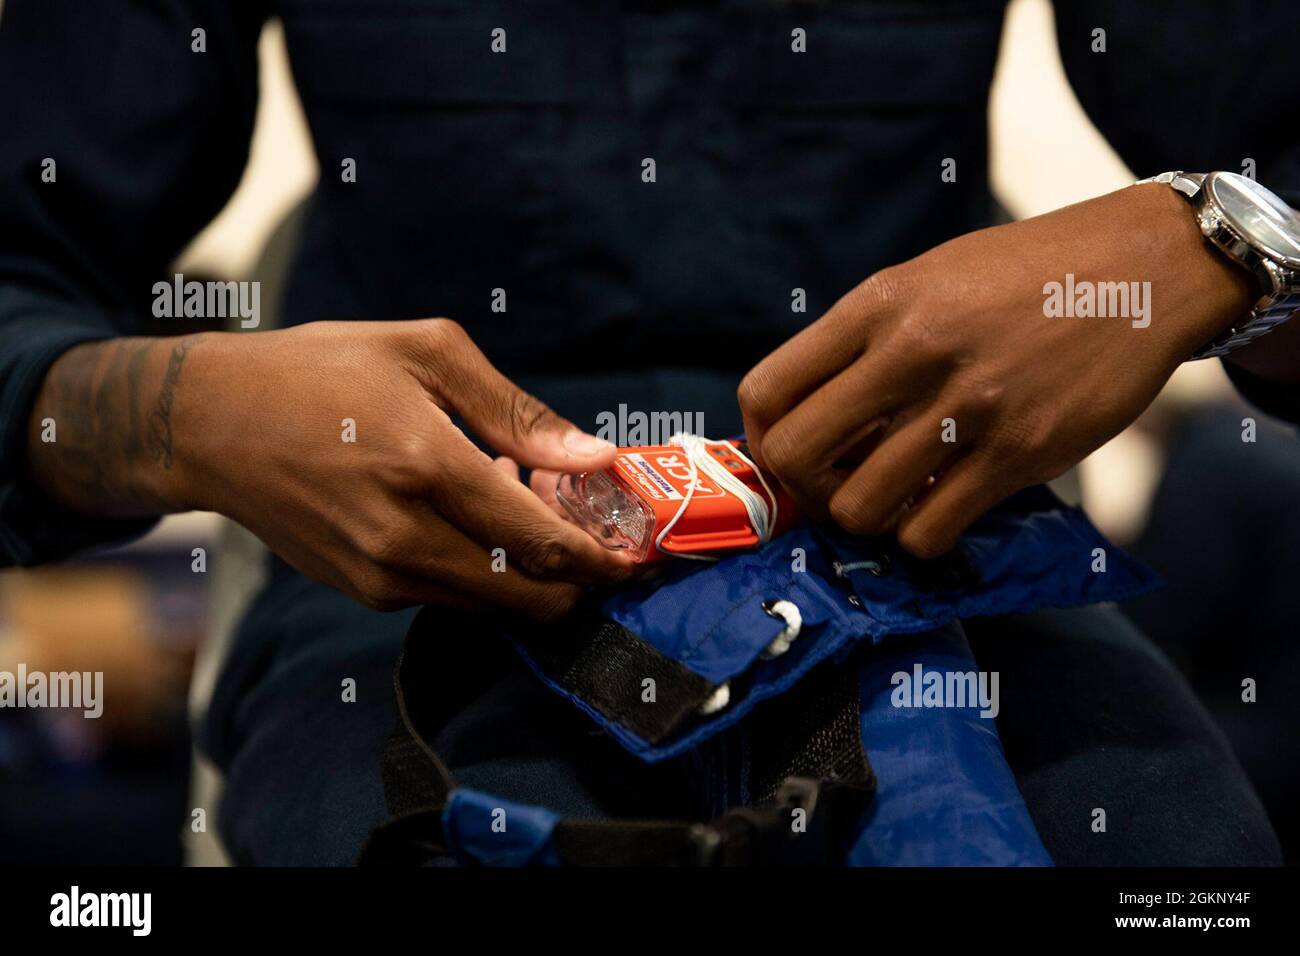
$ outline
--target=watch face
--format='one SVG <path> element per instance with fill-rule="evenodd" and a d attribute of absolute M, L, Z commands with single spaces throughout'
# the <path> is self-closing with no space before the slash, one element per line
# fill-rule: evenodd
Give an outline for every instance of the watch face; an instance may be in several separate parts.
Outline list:
<path fill-rule="evenodd" d="M 1212 175 L 1207 181 L 1213 197 L 1229 224 L 1246 239 L 1274 258 L 1285 260 L 1289 265 L 1300 266 L 1300 215 L 1275 195 L 1249 178 L 1233 173 L 1220 172 Z"/>

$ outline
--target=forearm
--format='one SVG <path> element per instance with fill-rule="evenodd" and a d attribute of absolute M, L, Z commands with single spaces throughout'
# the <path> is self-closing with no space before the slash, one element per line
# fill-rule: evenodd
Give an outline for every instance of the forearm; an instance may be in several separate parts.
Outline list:
<path fill-rule="evenodd" d="M 159 514 L 191 508 L 184 492 L 176 411 L 178 397 L 186 387 L 187 360 L 206 336 L 180 338 L 122 338 L 79 345 L 67 351 L 51 366 L 34 403 L 28 428 L 27 463 L 29 475 L 58 504 L 82 513 L 118 517 Z"/>

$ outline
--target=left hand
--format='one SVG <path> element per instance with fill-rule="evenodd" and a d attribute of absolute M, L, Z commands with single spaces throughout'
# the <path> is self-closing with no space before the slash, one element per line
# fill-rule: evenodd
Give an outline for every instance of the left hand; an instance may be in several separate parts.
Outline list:
<path fill-rule="evenodd" d="M 895 528 L 901 545 L 921 558 L 944 554 L 971 522 L 1014 491 L 1061 474 L 1123 429 L 1144 410 L 1182 360 L 1246 313 L 1255 295 L 1250 275 L 1204 242 L 1187 201 L 1165 184 L 1131 187 L 1035 218 L 968 234 L 871 277 L 837 302 L 829 312 L 762 361 L 745 378 L 738 393 L 751 450 L 814 518 L 830 518 L 850 532 L 871 536 Z M 1067 272 L 1079 283 L 1149 283 L 1141 317 L 1129 302 L 1128 318 L 1047 316 L 1045 283 L 1066 283 Z"/>

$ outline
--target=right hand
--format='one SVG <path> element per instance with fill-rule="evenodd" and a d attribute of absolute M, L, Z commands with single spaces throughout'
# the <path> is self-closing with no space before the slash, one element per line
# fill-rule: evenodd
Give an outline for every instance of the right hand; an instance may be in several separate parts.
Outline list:
<path fill-rule="evenodd" d="M 160 496 L 171 510 L 201 509 L 221 512 L 248 528 L 291 565 L 375 608 L 388 610 L 424 603 L 458 606 L 500 606 L 545 619 L 561 616 L 576 602 L 584 585 L 616 580 L 633 572 L 632 562 L 565 521 L 518 480 L 516 461 L 532 468 L 573 472 L 606 468 L 616 455 L 614 446 L 586 434 L 514 385 L 491 365 L 460 326 L 447 319 L 409 322 L 322 322 L 266 333 L 205 335 L 196 340 L 157 340 L 169 354 L 155 402 L 141 412 L 153 427 L 147 443 L 167 449 L 153 467 L 169 470 Z M 493 462 L 452 422 L 452 413 L 504 457 Z M 166 404 L 167 440 L 160 443 L 158 410 Z M 345 419 L 354 422 L 354 440 L 347 440 Z M 494 570 L 494 553 L 505 560 L 505 571 Z"/>

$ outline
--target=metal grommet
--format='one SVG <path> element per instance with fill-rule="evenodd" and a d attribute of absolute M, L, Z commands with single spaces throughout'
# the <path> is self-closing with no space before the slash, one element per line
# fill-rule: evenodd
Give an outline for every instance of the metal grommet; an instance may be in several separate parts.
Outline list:
<path fill-rule="evenodd" d="M 892 560 L 886 553 L 877 557 L 847 564 L 839 562 L 833 562 L 832 567 L 837 577 L 846 577 L 850 571 L 862 569 L 877 577 L 886 575 L 892 570 L 893 564 Z"/>

